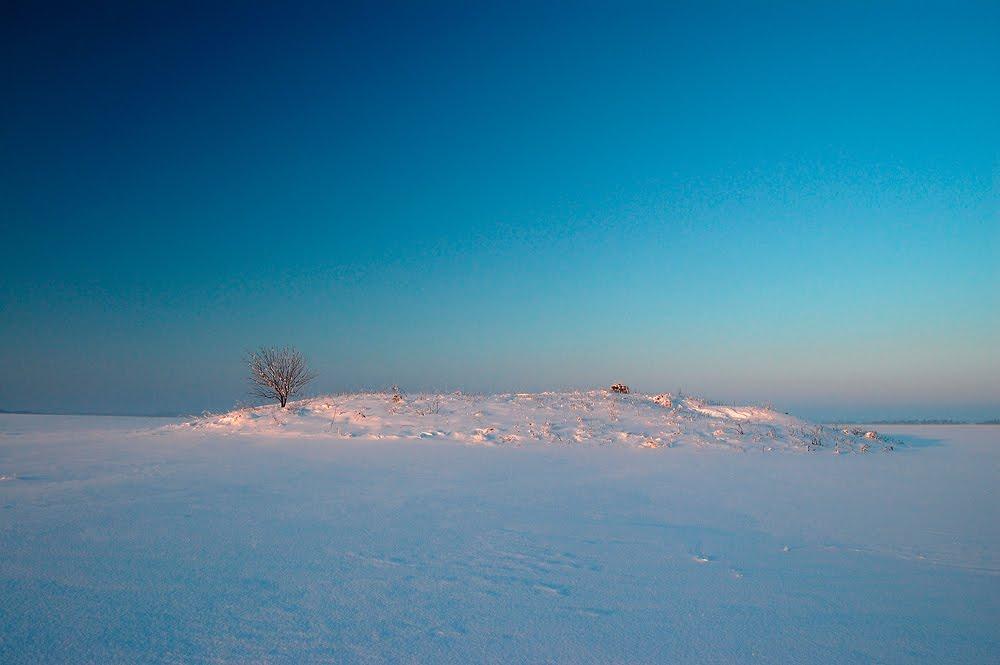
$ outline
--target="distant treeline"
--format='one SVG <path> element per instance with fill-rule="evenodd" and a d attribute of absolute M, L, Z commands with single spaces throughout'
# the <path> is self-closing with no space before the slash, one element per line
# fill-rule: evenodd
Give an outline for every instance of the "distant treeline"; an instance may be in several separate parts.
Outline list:
<path fill-rule="evenodd" d="M 64 411 L 46 411 L 24 410 L 14 410 L 0 409 L 0 414 L 13 415 L 49 415 L 72 416 L 102 416 L 125 417 L 147 417 L 168 418 L 181 417 L 188 414 L 169 412 L 139 413 L 117 412 L 86 412 Z"/>
<path fill-rule="evenodd" d="M 969 424 L 992 425 L 1000 424 L 1000 418 L 981 421 L 972 421 L 949 419 L 899 419 L 879 420 L 865 421 L 869 424 L 892 425 L 965 425 Z"/>

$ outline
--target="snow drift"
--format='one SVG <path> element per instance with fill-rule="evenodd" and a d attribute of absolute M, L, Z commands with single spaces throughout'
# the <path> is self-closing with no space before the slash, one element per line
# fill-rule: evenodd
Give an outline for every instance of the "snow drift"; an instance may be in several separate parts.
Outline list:
<path fill-rule="evenodd" d="M 283 437 L 385 439 L 408 439 L 441 438 L 475 444 L 511 446 L 536 444 L 609 445 L 642 448 L 664 448 L 686 446 L 760 452 L 783 451 L 858 453 L 893 450 L 893 443 L 870 432 L 817 425 L 764 406 L 718 405 L 692 397 L 675 397 L 669 394 L 622 394 L 606 390 L 582 392 L 558 392 L 470 395 L 460 393 L 404 395 L 396 392 L 344 394 L 318 397 L 290 403 L 285 410 L 275 405 L 242 408 L 223 414 L 206 414 L 168 429 Z"/>

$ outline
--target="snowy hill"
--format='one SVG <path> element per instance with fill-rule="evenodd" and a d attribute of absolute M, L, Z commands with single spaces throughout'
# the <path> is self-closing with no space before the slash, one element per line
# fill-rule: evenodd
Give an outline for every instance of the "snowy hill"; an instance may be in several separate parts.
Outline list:
<path fill-rule="evenodd" d="M 290 403 L 285 410 L 274 405 L 241 408 L 224 414 L 207 414 L 168 429 L 303 438 L 419 439 L 437 437 L 474 444 L 513 446 L 543 443 L 573 445 L 581 444 L 652 448 L 684 446 L 767 452 L 780 450 L 842 453 L 892 450 L 893 443 L 858 430 L 843 430 L 817 425 L 766 407 L 714 405 L 693 397 L 674 398 L 670 395 L 622 394 L 601 390 L 595 391 L 500 394 L 496 395 L 364 393 L 324 396 Z"/>

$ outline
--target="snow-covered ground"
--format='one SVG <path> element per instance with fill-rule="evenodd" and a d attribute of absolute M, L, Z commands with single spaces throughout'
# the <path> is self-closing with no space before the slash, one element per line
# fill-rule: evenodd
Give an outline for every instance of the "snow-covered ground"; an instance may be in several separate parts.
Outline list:
<path fill-rule="evenodd" d="M 445 439 L 469 443 L 512 446 L 550 444 L 576 444 L 655 448 L 682 446 L 719 448 L 737 451 L 797 451 L 842 453 L 892 451 L 897 443 L 861 428 L 820 427 L 765 406 L 714 405 L 698 398 L 669 395 L 620 394 L 605 390 L 584 392 L 555 392 L 488 395 L 368 393 L 327 396 L 290 403 L 286 410 L 273 405 L 242 408 L 223 414 L 207 414 L 170 428 L 177 431 L 189 429 L 213 433 L 263 435 L 282 438 Z"/>
<path fill-rule="evenodd" d="M 663 406 L 646 397 L 577 393 L 486 398 L 418 396 L 396 404 L 386 395 L 313 399 L 281 414 L 270 407 L 185 422 L 159 419 L 0 415 L 0 663 L 403 662 L 988 663 L 1000 654 L 1000 532 L 997 491 L 1000 474 L 1000 426 L 897 426 L 873 441 L 827 426 L 814 446 L 815 427 L 771 410 L 712 407 L 694 400 Z"/>

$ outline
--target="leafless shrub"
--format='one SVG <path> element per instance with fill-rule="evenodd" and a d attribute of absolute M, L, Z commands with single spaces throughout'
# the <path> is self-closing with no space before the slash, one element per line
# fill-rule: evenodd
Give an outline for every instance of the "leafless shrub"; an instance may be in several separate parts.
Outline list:
<path fill-rule="evenodd" d="M 811 452 L 823 446 L 824 429 L 822 425 L 811 427 L 800 427 L 791 429 L 791 434 L 802 442 L 805 446 L 806 450 Z"/>
<path fill-rule="evenodd" d="M 260 398 L 277 400 L 283 409 L 291 399 L 316 376 L 308 370 L 302 355 L 292 347 L 261 347 L 259 350 L 249 353 L 247 357 L 252 393 Z"/>
<path fill-rule="evenodd" d="M 440 395 L 436 394 L 429 397 L 424 403 L 422 407 L 416 409 L 417 414 L 422 416 L 440 413 L 442 403 L 442 399 Z"/>
<path fill-rule="evenodd" d="M 631 392 L 629 387 L 622 383 L 615 383 L 609 388 L 612 392 L 624 394 L 628 394 Z"/>
<path fill-rule="evenodd" d="M 811 429 L 808 433 L 808 449 L 813 450 L 823 446 L 823 439 L 824 429 L 820 424 Z"/>

